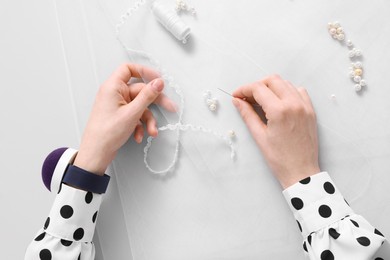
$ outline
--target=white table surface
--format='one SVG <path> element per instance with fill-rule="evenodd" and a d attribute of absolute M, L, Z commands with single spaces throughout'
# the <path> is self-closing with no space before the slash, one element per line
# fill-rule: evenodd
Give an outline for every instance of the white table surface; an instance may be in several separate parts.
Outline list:
<path fill-rule="evenodd" d="M 329 172 L 339 188 L 356 212 L 363 215 L 386 235 L 390 235 L 390 192 L 389 158 L 390 124 L 390 92 L 388 75 L 390 51 L 390 3 L 384 0 L 344 1 L 275 0 L 271 1 L 192 1 L 198 16 L 183 15 L 182 19 L 192 28 L 191 40 L 185 45 L 179 43 L 157 23 L 149 9 L 149 2 L 130 17 L 122 29 L 121 39 L 129 47 L 151 53 L 170 74 L 181 88 L 185 98 L 184 122 L 203 126 L 224 133 L 232 129 L 238 134 L 234 142 L 238 159 L 231 161 L 228 147 L 219 140 L 200 133 L 185 132 L 181 140 L 181 150 L 175 171 L 164 177 L 156 177 L 146 169 L 143 160 L 143 148 L 130 140 L 119 153 L 110 170 L 113 180 L 102 208 L 97 229 L 104 259 L 199 259 L 303 259 L 301 236 L 281 193 L 281 188 L 269 171 L 253 140 L 227 95 L 217 91 L 217 86 L 230 92 L 240 85 L 252 82 L 274 72 L 296 84 L 307 88 L 314 104 L 318 117 L 319 127 L 321 168 Z M 78 126 L 82 129 L 85 124 L 97 87 L 120 62 L 128 61 L 127 54 L 115 38 L 114 27 L 120 17 L 135 1 L 56 1 L 58 18 L 77 115 Z M 327 22 L 341 21 L 347 35 L 363 52 L 364 77 L 369 85 L 360 93 L 355 93 L 353 84 L 348 75 L 350 63 L 347 48 L 331 38 L 327 31 Z M 173 154 L 174 134 L 164 132 L 152 147 L 150 162 L 152 166 L 160 169 L 169 164 Z M 204 105 L 203 92 L 209 89 L 219 101 L 219 109 L 214 115 Z M 175 116 L 162 112 L 158 116 L 159 126 L 176 120 Z M 175 0 L 164 0 L 167 5 L 174 7 Z M 167 95 L 177 100 L 174 93 L 167 88 Z"/>

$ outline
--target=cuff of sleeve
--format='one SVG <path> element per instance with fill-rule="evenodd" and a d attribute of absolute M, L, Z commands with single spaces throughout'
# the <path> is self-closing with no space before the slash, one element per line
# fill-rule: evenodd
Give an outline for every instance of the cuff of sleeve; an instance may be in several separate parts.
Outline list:
<path fill-rule="evenodd" d="M 308 236 L 309 234 L 332 224 L 348 215 L 353 214 L 353 210 L 349 206 L 345 199 L 336 187 L 327 172 L 322 172 L 304 179 L 283 191 L 283 194 L 291 210 L 292 211 L 304 238 Z"/>
<path fill-rule="evenodd" d="M 70 241 L 91 242 L 94 234 L 95 226 L 98 213 L 102 199 L 102 195 L 84 191 L 62 184 L 60 192 L 57 195 L 49 216 L 46 221 L 44 228 L 46 232 L 56 237 Z"/>

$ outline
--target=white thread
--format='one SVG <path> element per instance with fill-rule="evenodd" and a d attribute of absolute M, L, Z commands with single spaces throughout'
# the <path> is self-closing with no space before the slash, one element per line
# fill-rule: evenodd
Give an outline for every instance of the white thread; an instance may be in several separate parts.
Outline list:
<path fill-rule="evenodd" d="M 164 175 L 169 172 L 173 170 L 178 158 L 180 143 L 180 133 L 186 129 L 190 128 L 194 131 L 200 131 L 212 133 L 218 137 L 225 139 L 222 135 L 202 127 L 198 127 L 200 128 L 190 125 L 185 125 L 182 123 L 182 119 L 184 111 L 184 97 L 182 93 L 181 88 L 175 83 L 173 78 L 163 69 L 158 60 L 153 59 L 151 55 L 146 52 L 138 50 L 128 48 L 119 37 L 120 29 L 134 12 L 136 10 L 147 1 L 143 0 L 140 0 L 132 7 L 127 10 L 125 14 L 121 16 L 120 22 L 115 26 L 116 37 L 122 47 L 126 50 L 127 54 L 130 59 L 132 58 L 130 53 L 133 53 L 145 58 L 161 72 L 161 77 L 164 79 L 165 85 L 173 89 L 180 99 L 180 104 L 179 117 L 177 122 L 175 125 L 169 124 L 165 126 L 159 128 L 160 132 L 168 129 L 171 130 L 176 130 L 176 140 L 174 156 L 172 161 L 166 169 L 162 170 L 155 170 L 151 168 L 147 161 L 148 152 L 152 144 L 153 137 L 148 137 L 146 146 L 144 148 L 144 162 L 147 169 L 151 172 L 155 174 Z M 235 151 L 231 139 L 228 143 L 231 149 L 231 158 L 233 159 L 235 156 Z"/>
<path fill-rule="evenodd" d="M 153 13 L 158 21 L 173 35 L 179 40 L 183 42 L 184 43 L 186 43 L 189 37 L 190 33 L 190 27 L 183 22 L 175 12 L 163 4 L 163 3 L 157 1 L 152 4 L 152 9 Z"/>
<path fill-rule="evenodd" d="M 182 131 L 186 131 L 190 130 L 194 132 L 202 132 L 208 134 L 214 135 L 216 137 L 225 141 L 230 148 L 230 153 L 231 159 L 234 159 L 236 155 L 232 140 L 235 137 L 231 135 L 223 135 L 213 130 L 206 128 L 202 126 L 196 126 L 189 124 L 175 123 L 177 124 L 170 124 L 158 128 L 159 131 L 178 131 L 178 132 Z M 165 175 L 168 171 L 172 171 L 177 161 L 177 156 L 179 152 L 178 146 L 176 146 L 174 158 L 170 164 L 166 169 L 160 170 L 155 170 L 151 168 L 147 160 L 149 150 L 152 144 L 154 138 L 150 135 L 147 139 L 147 143 L 144 149 L 144 162 L 147 169 L 152 172 L 159 175 Z"/>

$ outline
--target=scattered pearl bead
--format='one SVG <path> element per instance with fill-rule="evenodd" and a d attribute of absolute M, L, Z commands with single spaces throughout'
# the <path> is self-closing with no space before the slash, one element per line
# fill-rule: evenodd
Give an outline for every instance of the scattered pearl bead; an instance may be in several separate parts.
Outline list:
<path fill-rule="evenodd" d="M 353 78 L 355 77 L 355 75 L 354 71 L 350 71 L 350 77 Z"/>
<path fill-rule="evenodd" d="M 339 34 L 338 33 L 337 38 L 339 41 L 343 41 L 345 39 L 345 35 L 343 34 Z"/>
<path fill-rule="evenodd" d="M 358 57 L 360 57 L 362 54 L 361 50 L 357 49 L 355 51 L 355 55 Z"/>
<path fill-rule="evenodd" d="M 341 26 L 339 22 L 337 21 L 333 23 L 334 27 L 338 28 L 339 27 Z"/>
<path fill-rule="evenodd" d="M 360 84 L 356 84 L 355 87 L 355 91 L 357 92 L 361 91 L 362 87 Z"/>
<path fill-rule="evenodd" d="M 363 70 L 359 68 L 358 68 L 354 70 L 354 74 L 357 76 L 361 76 L 363 74 Z"/>
<path fill-rule="evenodd" d="M 331 35 L 335 35 L 337 32 L 338 31 L 334 28 L 331 28 L 329 31 L 329 32 Z"/>
<path fill-rule="evenodd" d="M 233 130 L 229 130 L 228 134 L 230 138 L 234 138 L 236 135 L 235 131 Z"/>
<path fill-rule="evenodd" d="M 362 63 L 361 62 L 357 62 L 353 64 L 353 67 L 360 69 L 362 68 Z"/>
<path fill-rule="evenodd" d="M 349 46 L 349 48 L 353 47 L 353 44 L 351 40 L 347 40 L 346 44 L 348 48 Z"/>
<path fill-rule="evenodd" d="M 351 58 L 355 57 L 355 52 L 356 51 L 352 50 L 350 51 L 349 52 L 349 57 Z"/>
<path fill-rule="evenodd" d="M 366 81 L 363 79 L 360 81 L 360 85 L 363 87 L 367 85 Z"/>
<path fill-rule="evenodd" d="M 360 76 L 356 76 L 352 79 L 356 82 L 359 83 L 361 81 L 361 77 Z"/>
<path fill-rule="evenodd" d="M 216 111 L 217 107 L 217 105 L 213 103 L 214 104 L 210 104 L 209 107 L 209 109 L 212 111 Z"/>
<path fill-rule="evenodd" d="M 339 34 L 343 34 L 343 32 L 344 32 L 342 27 L 338 27 L 336 30 L 337 33 Z"/>

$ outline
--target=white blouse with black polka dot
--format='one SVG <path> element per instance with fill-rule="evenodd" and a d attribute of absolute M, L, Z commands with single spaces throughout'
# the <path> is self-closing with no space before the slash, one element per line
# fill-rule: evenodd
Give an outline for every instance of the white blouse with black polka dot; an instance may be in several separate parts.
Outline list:
<path fill-rule="evenodd" d="M 302 180 L 287 189 L 282 191 L 294 215 L 304 239 L 303 246 L 304 251 L 310 259 L 333 260 L 333 259 L 352 260 L 390 259 L 389 250 L 384 250 L 389 245 L 382 246 L 386 240 L 383 234 L 369 224 L 362 216 L 355 214 L 325 171 Z"/>
<path fill-rule="evenodd" d="M 303 249 L 308 259 L 333 260 L 346 260 L 350 259 L 357 260 L 381 260 L 390 259 L 390 247 L 382 233 L 372 226 L 362 217 L 353 212 L 326 172 L 322 172 L 302 180 L 282 192 L 283 193 L 296 219 L 299 229 L 304 237 Z M 61 191 L 57 195 L 49 216 L 43 227 L 38 233 L 27 249 L 25 259 L 30 260 L 70 259 L 93 260 L 95 256 L 95 249 L 92 240 L 99 208 L 101 203 L 102 195 L 76 189 L 63 184 Z"/>

